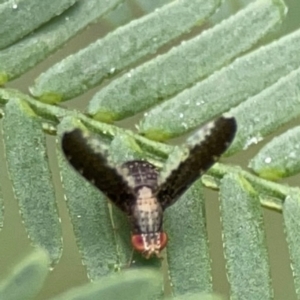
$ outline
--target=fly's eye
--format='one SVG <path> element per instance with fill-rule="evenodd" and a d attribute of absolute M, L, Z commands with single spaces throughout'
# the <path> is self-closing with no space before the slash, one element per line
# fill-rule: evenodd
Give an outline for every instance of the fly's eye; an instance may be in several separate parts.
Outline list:
<path fill-rule="evenodd" d="M 168 237 L 166 233 L 165 232 L 161 232 L 160 235 L 160 250 L 164 249 L 166 246 L 168 241 Z"/>
<path fill-rule="evenodd" d="M 135 250 L 139 252 L 144 252 L 145 248 L 144 241 L 141 235 L 137 234 L 138 235 L 132 235 L 131 240 L 131 242 Z"/>

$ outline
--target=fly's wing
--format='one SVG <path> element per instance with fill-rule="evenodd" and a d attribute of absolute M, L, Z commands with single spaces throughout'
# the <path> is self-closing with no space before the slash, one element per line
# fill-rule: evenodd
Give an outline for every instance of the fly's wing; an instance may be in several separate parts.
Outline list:
<path fill-rule="evenodd" d="M 65 132 L 62 138 L 62 148 L 65 155 L 70 164 L 84 177 L 94 185 L 102 192 L 117 206 L 122 210 L 128 212 L 128 208 L 130 204 L 134 199 L 134 196 L 123 175 L 121 170 L 118 169 L 108 162 L 104 154 L 99 140 L 86 134 L 77 128 L 69 132 Z"/>
<path fill-rule="evenodd" d="M 162 205 L 163 209 L 173 204 L 189 187 L 197 179 L 215 163 L 218 159 L 226 150 L 234 138 L 237 126 L 234 118 L 223 116 L 218 119 L 207 124 L 188 139 L 188 152 L 184 158 L 173 164 L 167 172 L 163 172 L 159 182 L 159 190 L 157 196 Z"/>

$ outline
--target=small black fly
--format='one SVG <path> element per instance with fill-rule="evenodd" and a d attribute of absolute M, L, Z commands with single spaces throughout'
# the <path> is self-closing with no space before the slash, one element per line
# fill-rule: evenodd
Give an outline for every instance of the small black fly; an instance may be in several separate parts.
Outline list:
<path fill-rule="evenodd" d="M 178 161 L 166 172 L 160 173 L 155 166 L 145 161 L 136 160 L 127 162 L 120 166 L 115 166 L 101 150 L 100 141 L 77 128 L 69 132 L 64 133 L 62 140 L 62 149 L 70 164 L 83 176 L 100 190 L 119 208 L 127 214 L 132 225 L 132 235 L 131 239 L 133 247 L 147 258 L 153 255 L 159 256 L 160 252 L 167 244 L 167 235 L 163 230 L 163 213 L 166 208 L 175 203 L 178 199 L 190 186 L 196 180 L 214 164 L 230 145 L 235 135 L 237 126 L 234 117 L 223 116 L 207 124 L 190 137 L 187 144 L 187 155 Z"/>

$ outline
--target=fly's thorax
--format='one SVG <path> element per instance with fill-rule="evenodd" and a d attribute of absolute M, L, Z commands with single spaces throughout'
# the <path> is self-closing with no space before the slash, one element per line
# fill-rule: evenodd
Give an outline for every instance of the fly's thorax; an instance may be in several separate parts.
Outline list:
<path fill-rule="evenodd" d="M 162 230 L 163 215 L 163 211 L 161 206 L 150 187 L 144 186 L 137 189 L 137 196 L 136 201 L 132 208 L 131 220 L 132 220 L 134 232 L 132 236 L 132 243 L 134 248 L 148 258 L 153 254 L 158 256 L 161 250 L 166 246 L 167 240 L 167 236 Z"/>
<path fill-rule="evenodd" d="M 157 189 L 157 185 L 158 177 L 159 174 L 155 166 L 145 161 L 131 161 L 124 163 L 122 166 L 122 171 L 126 178 L 126 180 L 129 186 L 136 191 L 146 186 L 152 188 L 152 190 L 156 190 Z"/>

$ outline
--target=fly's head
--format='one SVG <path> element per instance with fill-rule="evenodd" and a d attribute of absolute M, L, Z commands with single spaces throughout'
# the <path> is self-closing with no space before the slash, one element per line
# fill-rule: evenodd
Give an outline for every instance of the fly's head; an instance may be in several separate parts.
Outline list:
<path fill-rule="evenodd" d="M 131 239 L 132 244 L 135 250 L 139 252 L 148 259 L 153 255 L 159 257 L 160 253 L 167 243 L 167 237 L 166 233 L 162 231 L 163 213 L 162 207 L 157 199 L 153 193 L 151 187 L 143 186 L 137 189 L 137 199 L 132 208 L 131 219 L 134 230 Z"/>
<path fill-rule="evenodd" d="M 167 235 L 165 232 L 161 231 L 162 232 L 151 233 L 147 233 L 133 234 L 131 238 L 131 241 L 133 246 L 136 251 L 141 253 L 144 257 L 148 259 L 153 255 L 160 257 L 160 252 L 164 249 L 167 244 Z"/>

